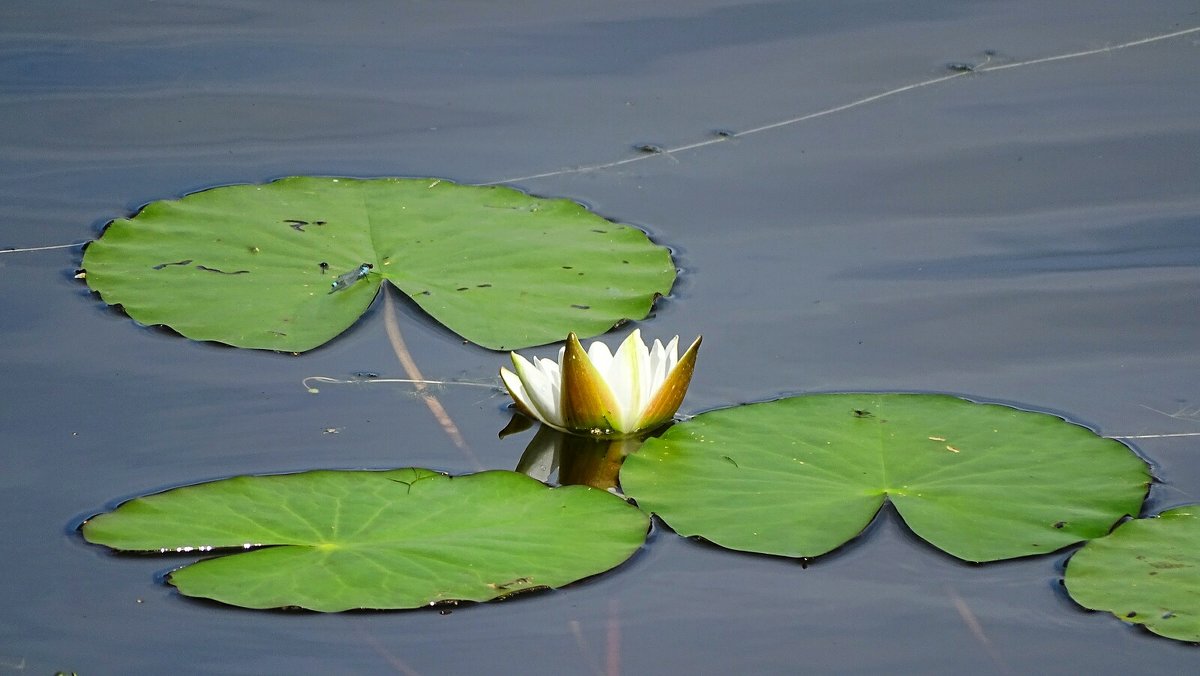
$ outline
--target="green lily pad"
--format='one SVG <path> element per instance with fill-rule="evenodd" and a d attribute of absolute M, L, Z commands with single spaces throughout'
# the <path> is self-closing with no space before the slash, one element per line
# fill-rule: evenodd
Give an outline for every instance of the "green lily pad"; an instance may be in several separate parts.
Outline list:
<path fill-rule="evenodd" d="M 632 555 L 645 541 L 649 517 L 608 492 L 579 486 L 550 488 L 523 475 L 499 470 L 453 478 L 420 468 L 387 471 L 315 471 L 289 475 L 245 476 L 180 488 L 132 500 L 85 522 L 82 535 L 90 542 L 123 551 L 233 554 L 206 559 L 172 572 L 168 580 L 184 594 L 249 608 L 299 607 L 328 613 L 358 608 L 381 609 L 413 608 L 449 600 L 484 601 L 533 588 L 556 588 L 615 567 Z"/>
<path fill-rule="evenodd" d="M 438 179 L 292 177 L 261 185 L 232 185 L 150 204 L 132 218 L 116 220 L 86 249 L 82 263 L 89 287 L 145 325 L 166 325 L 188 338 L 220 342 L 240 347 L 301 352 L 324 344 L 351 326 L 373 301 L 384 279 L 397 287 L 436 320 L 468 340 L 491 349 L 509 350 L 558 341 L 572 331 L 582 336 L 599 335 L 624 319 L 645 318 L 657 297 L 670 291 L 676 272 L 668 250 L 651 242 L 641 230 L 606 220 L 571 200 L 537 198 L 503 186 L 465 186 Z"/>
<path fill-rule="evenodd" d="M 710 412 L 676 425 L 627 459 L 620 473 L 622 487 L 642 508 L 659 515 L 680 535 L 702 537 L 726 548 L 796 557 L 812 557 L 831 551 L 859 534 L 888 499 L 916 534 L 951 555 L 969 561 L 989 561 L 1050 552 L 1079 541 L 1104 535 L 1122 516 L 1138 513 L 1150 480 L 1147 465 L 1123 445 L 1054 416 L 942 395 L 853 393 L 801 396 Z"/>
<path fill-rule="evenodd" d="M 1109 535 L 1089 542 L 1068 561 L 1064 582 L 1069 594 L 1078 604 L 1090 609 L 1110 612 L 1123 621 L 1142 625 L 1155 634 L 1182 641 L 1200 642 L 1200 506 L 1192 505 L 1166 511 L 1156 517 L 1127 521 Z"/>

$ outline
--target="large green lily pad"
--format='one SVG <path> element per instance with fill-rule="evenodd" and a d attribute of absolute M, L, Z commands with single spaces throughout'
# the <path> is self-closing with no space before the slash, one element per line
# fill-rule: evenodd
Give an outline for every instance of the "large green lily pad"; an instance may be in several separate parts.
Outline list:
<path fill-rule="evenodd" d="M 915 533 L 949 554 L 968 561 L 989 561 L 1049 552 L 1106 533 L 1122 516 L 1138 513 L 1149 483 L 1148 467 L 1125 446 L 1058 417 L 942 395 L 853 393 L 802 396 L 710 412 L 675 426 L 627 459 L 620 473 L 622 487 L 642 508 L 657 514 L 682 536 L 696 535 L 731 549 L 807 558 L 829 552 L 859 534 L 888 499 Z"/>
<path fill-rule="evenodd" d="M 322 345 L 352 325 L 371 303 L 384 279 L 399 288 L 437 321 L 472 342 L 493 349 L 514 349 L 558 341 L 572 331 L 582 336 L 599 335 L 624 319 L 645 318 L 657 296 L 670 292 L 676 272 L 668 250 L 652 243 L 642 231 L 606 220 L 571 200 L 537 198 L 503 186 L 465 186 L 438 179 L 292 177 L 261 185 L 232 185 L 150 204 L 132 218 L 116 220 L 85 251 L 83 262 L 89 287 L 145 325 L 166 325 L 186 337 L 242 347 L 301 352 Z M 343 275 L 348 284 L 331 294 L 333 282 Z M 361 278 L 353 273 L 365 264 L 372 265 Z"/>
<path fill-rule="evenodd" d="M 1165 637 L 1186 641 L 1200 641 L 1200 506 L 1193 505 L 1165 511 L 1157 517 L 1127 521 L 1109 535 L 1089 542 L 1068 561 L 1065 577 L 1066 588 L 1073 599 L 1086 608 L 1110 612 L 1123 621 L 1143 625 L 1150 631 Z"/>
<path fill-rule="evenodd" d="M 484 601 L 533 588 L 555 588 L 618 566 L 643 545 L 649 517 L 608 492 L 580 486 L 550 488 L 523 475 L 501 470 L 453 478 L 420 468 L 387 471 L 315 471 L 290 475 L 246 476 L 180 488 L 132 500 L 83 524 L 86 540 L 122 551 L 233 554 L 206 559 L 172 572 L 168 580 L 184 594 L 250 608 L 298 607 L 328 612 L 359 608 L 382 609 L 412 608 L 449 600 Z"/>

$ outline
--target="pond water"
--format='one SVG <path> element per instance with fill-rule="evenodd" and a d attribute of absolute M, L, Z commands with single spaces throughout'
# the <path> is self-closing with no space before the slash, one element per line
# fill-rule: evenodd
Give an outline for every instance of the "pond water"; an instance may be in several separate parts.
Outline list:
<path fill-rule="evenodd" d="M 1188 672 L 1200 659 L 1195 647 L 1158 638 L 1072 604 L 1058 584 L 1067 552 L 994 565 L 964 565 L 920 542 L 887 509 L 857 541 L 812 563 L 734 553 L 678 537 L 657 524 L 645 549 L 618 570 L 557 591 L 440 612 L 317 614 L 237 610 L 181 597 L 158 576 L 189 559 L 117 556 L 84 544 L 74 529 L 81 519 L 131 496 L 212 477 L 316 468 L 423 466 L 455 472 L 516 465 L 529 434 L 498 441 L 508 398 L 475 388 L 447 388 L 438 394 L 470 450 L 455 447 L 423 404 L 401 385 L 302 387 L 302 378 L 368 371 L 402 378 L 377 305 L 343 337 L 302 357 L 230 349 L 135 325 L 73 280 L 79 247 L 0 254 L 0 342 L 3 352 L 0 608 L 0 672 L 533 674 Z M 671 246 L 683 271 L 674 291 L 641 326 L 647 336 L 706 336 L 684 414 L 796 392 L 862 390 L 950 392 L 1068 415 L 1110 436 L 1200 433 L 1200 151 L 1200 32 L 1162 41 L 941 81 L 794 124 L 619 166 L 514 181 L 534 194 L 572 197 Z M 1005 64 L 1099 49 L 1200 26 L 1196 2 L 734 2 L 417 2 L 114 2 L 7 3 L 0 11 L 0 248 L 80 243 L 146 202 L 218 185 L 300 174 L 443 177 L 464 182 L 498 181 L 637 156 L 638 143 L 674 148 L 828 109 L 952 73 L 950 62 Z M 402 303 L 399 325 L 426 377 L 492 381 L 506 356 L 468 345 Z M 1158 477 L 1145 513 L 1200 500 L 1200 437 L 1174 436 L 1135 440 Z"/>

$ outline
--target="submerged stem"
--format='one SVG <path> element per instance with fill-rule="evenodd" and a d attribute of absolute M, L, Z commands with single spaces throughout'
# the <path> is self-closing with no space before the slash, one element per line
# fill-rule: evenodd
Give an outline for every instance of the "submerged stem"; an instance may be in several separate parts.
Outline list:
<path fill-rule="evenodd" d="M 390 290 L 384 288 L 384 308 L 385 326 L 390 343 L 403 369 L 412 381 L 417 391 L 422 397 L 429 409 L 451 441 L 464 453 L 477 470 L 483 470 L 483 465 L 467 444 L 458 428 L 438 398 L 427 390 L 427 382 L 408 350 L 401 335 Z"/>

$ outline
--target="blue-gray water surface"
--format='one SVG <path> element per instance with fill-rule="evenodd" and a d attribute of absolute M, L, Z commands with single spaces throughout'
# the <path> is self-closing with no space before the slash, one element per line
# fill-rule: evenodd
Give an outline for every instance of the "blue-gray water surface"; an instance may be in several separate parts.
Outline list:
<path fill-rule="evenodd" d="M 0 674 L 69 671 L 91 674 L 167 673 L 640 674 L 751 673 L 1189 673 L 1200 660 L 1199 652 L 1073 605 L 1058 584 L 1068 552 L 992 565 L 964 565 L 921 543 L 887 510 L 860 539 L 804 568 L 793 560 L 732 553 L 655 528 L 646 547 L 624 567 L 564 589 L 448 611 L 322 614 L 244 611 L 181 597 L 158 576 L 189 559 L 116 556 L 83 543 L 73 526 L 124 498 L 206 478 L 313 468 L 424 466 L 455 472 L 515 465 L 528 436 L 498 440 L 508 399 L 473 387 L 438 393 L 471 450 L 456 449 L 420 400 L 402 386 L 326 386 L 310 395 L 301 379 L 366 371 L 402 378 L 378 305 L 340 339 L 301 357 L 229 349 L 134 324 L 75 281 L 79 247 L 0 254 L 1 443 Z M 640 226 L 675 251 L 682 273 L 674 291 L 641 326 L 648 336 L 706 336 L 685 413 L 799 392 L 870 389 L 949 392 L 1064 414 L 1107 435 L 1131 436 L 1158 476 L 1145 513 L 1200 500 L 1200 436 L 1200 418 L 1200 32 L 1161 41 L 1003 70 L 976 72 L 775 129 L 619 166 L 513 181 L 532 193 L 576 198 L 606 216 Z M 146 202 L 219 185 L 299 174 L 444 177 L 464 182 L 500 181 L 636 156 L 636 143 L 676 147 L 813 113 L 949 74 L 947 63 L 1004 64 L 1101 49 L 1200 25 L 1195 1 L 755 2 L 491 2 L 49 1 L 0 6 L 0 249 L 80 243 Z M 399 326 L 427 377 L 492 381 L 506 356 L 465 344 L 403 303 Z"/>

